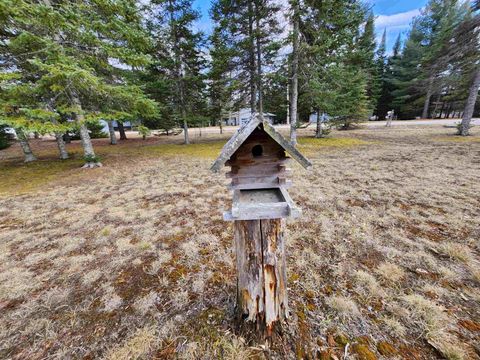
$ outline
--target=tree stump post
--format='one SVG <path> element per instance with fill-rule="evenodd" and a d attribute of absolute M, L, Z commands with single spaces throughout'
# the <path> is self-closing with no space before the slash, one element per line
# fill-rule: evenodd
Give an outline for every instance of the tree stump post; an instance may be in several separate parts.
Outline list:
<path fill-rule="evenodd" d="M 312 166 L 311 162 L 307 159 L 262 116 L 258 114 L 246 122 L 224 146 L 220 154 L 211 167 L 211 171 L 218 172 L 224 165 L 230 167 L 230 172 L 226 173 L 226 177 L 231 179 L 230 188 L 233 192 L 232 207 L 230 211 L 225 211 L 223 215 L 224 220 L 234 222 L 234 237 L 237 272 L 237 302 L 236 311 L 240 329 L 253 331 L 257 339 L 271 339 L 277 324 L 287 319 L 289 313 L 287 295 L 286 263 L 284 238 L 285 218 L 298 218 L 302 211 L 296 206 L 286 190 L 292 183 L 286 178 L 291 169 L 286 167 L 290 156 L 307 170 Z"/>
<path fill-rule="evenodd" d="M 272 219 L 270 220 L 246 220 L 234 222 L 234 237 L 236 252 L 237 276 L 237 315 L 240 320 L 250 321 L 254 323 L 258 333 L 270 338 L 276 324 L 288 318 L 288 307 L 285 251 L 284 246 L 284 219 Z"/>

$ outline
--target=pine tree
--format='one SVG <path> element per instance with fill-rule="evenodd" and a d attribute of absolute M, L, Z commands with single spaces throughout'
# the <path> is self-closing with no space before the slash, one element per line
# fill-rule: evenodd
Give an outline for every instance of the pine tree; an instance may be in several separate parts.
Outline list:
<path fill-rule="evenodd" d="M 373 111 L 376 107 L 381 91 L 381 78 L 382 74 L 378 72 L 383 70 L 378 67 L 375 55 L 376 42 L 375 41 L 375 28 L 374 26 L 375 18 L 372 12 L 370 12 L 366 20 L 364 28 L 357 44 L 358 49 L 357 53 L 358 57 L 358 64 L 365 72 L 367 79 L 367 94 L 370 104 L 369 108 Z"/>
<path fill-rule="evenodd" d="M 151 13 L 149 21 L 149 27 L 152 38 L 156 39 L 152 53 L 156 61 L 149 69 L 147 76 L 150 80 L 147 89 L 157 101 L 161 104 L 165 111 L 162 111 L 161 121 L 167 129 L 173 122 L 182 124 L 184 131 L 184 143 L 189 145 L 188 121 L 199 112 L 205 112 L 206 108 L 204 91 L 205 87 L 202 71 L 205 65 L 201 49 L 204 40 L 202 32 L 193 31 L 193 24 L 199 17 L 199 13 L 192 9 L 192 0 L 154 0 L 150 9 Z"/>
<path fill-rule="evenodd" d="M 459 70 L 463 74 L 462 79 L 466 84 L 466 91 L 468 97 L 466 98 L 462 121 L 458 130 L 459 135 L 465 136 L 469 135 L 470 125 L 477 100 L 480 83 L 480 0 L 472 5 L 472 11 L 468 12 L 463 20 L 454 32 L 452 42 L 450 40 L 449 57 L 452 61 L 454 68 Z"/>
<path fill-rule="evenodd" d="M 210 70 L 208 74 L 208 78 L 210 82 L 209 91 L 211 120 L 220 125 L 220 130 L 222 133 L 222 118 L 225 113 L 233 110 L 233 104 L 232 99 L 235 89 L 235 79 L 233 79 L 232 74 L 235 69 L 234 58 L 236 54 L 231 34 L 227 31 L 229 22 L 229 17 L 225 16 L 228 12 L 223 8 L 229 4 L 226 4 L 221 0 L 214 3 L 211 10 L 211 16 L 214 22 L 214 28 L 210 40 L 211 45 L 210 50 L 211 61 L 210 62 Z"/>
<path fill-rule="evenodd" d="M 263 102 L 264 94 L 265 70 L 272 71 L 275 67 L 275 61 L 280 45 L 277 38 L 279 31 L 276 15 L 279 9 L 271 0 L 254 0 L 236 1 L 219 0 L 214 6 L 217 21 L 222 27 L 223 38 L 228 40 L 229 62 L 232 66 L 229 72 L 232 94 L 232 107 L 237 108 L 248 104 L 252 112 L 263 113 Z"/>
<path fill-rule="evenodd" d="M 382 38 L 377 50 L 375 62 L 376 62 L 376 78 L 379 83 L 379 94 L 378 99 L 376 105 L 376 109 L 374 113 L 378 119 L 384 119 L 386 114 L 387 110 L 385 110 L 389 102 L 389 92 L 387 80 L 388 72 L 388 63 L 386 53 L 386 28 L 383 33 Z"/>
<path fill-rule="evenodd" d="M 146 65 L 149 60 L 142 51 L 149 45 L 140 25 L 140 17 L 134 0 L 114 0 L 107 2 L 87 2 L 80 5 L 67 1 L 57 1 L 53 4 L 48 0 L 33 3 L 25 0 L 6 0 L 5 11 L 0 18 L 2 25 L 2 54 L 6 60 L 0 64 L 18 78 L 14 81 L 3 82 L 8 91 L 8 98 L 4 98 L 3 118 L 12 122 L 14 126 L 28 124 L 30 132 L 36 126 L 48 126 L 54 133 L 61 125 L 58 120 L 63 115 L 75 121 L 79 127 L 87 166 L 95 166 L 97 161 L 86 124 L 90 120 L 115 118 L 120 116 L 134 118 L 140 115 L 148 116 L 156 111 L 154 103 L 146 98 L 137 86 L 127 85 L 124 74 L 125 70 L 112 64 L 120 64 L 129 69 Z"/>
<path fill-rule="evenodd" d="M 442 92 L 444 87 L 444 74 L 448 67 L 449 63 L 447 59 L 444 55 L 447 51 L 448 43 L 451 38 L 455 28 L 465 15 L 465 7 L 460 4 L 458 0 L 430 0 L 419 19 L 418 25 L 424 36 L 422 44 L 424 49 L 424 53 L 420 64 L 422 72 L 422 76 L 417 86 L 424 88 L 424 101 L 422 113 L 422 118 L 430 118 L 430 106 L 432 97 Z"/>
<path fill-rule="evenodd" d="M 395 70 L 395 66 L 398 62 L 401 54 L 401 33 L 397 37 L 397 38 L 393 47 L 392 54 L 387 60 L 383 74 L 382 83 L 382 89 L 378 104 L 376 113 L 379 119 L 385 119 L 388 111 L 393 110 L 398 114 L 398 108 L 394 106 L 393 102 L 394 98 L 393 93 L 396 89 L 394 82 L 397 77 L 397 74 Z M 380 45 L 379 52 L 379 60 L 380 58 L 380 50 L 383 48 Z M 384 43 L 384 38 L 387 39 L 385 35 L 382 39 L 382 43 Z"/>
<path fill-rule="evenodd" d="M 421 105 L 421 95 L 417 90 L 419 71 L 419 67 L 424 54 L 424 49 L 423 44 L 425 37 L 419 26 L 419 18 L 413 20 L 412 26 L 406 40 L 403 48 L 399 57 L 391 59 L 391 70 L 394 75 L 390 79 L 390 83 L 394 89 L 392 95 L 394 99 L 392 104 L 400 118 L 411 118 L 416 116 Z"/>
<path fill-rule="evenodd" d="M 351 124 L 365 118 L 368 112 L 369 104 L 367 96 L 367 78 L 365 70 L 361 66 L 364 54 L 358 45 L 358 29 L 365 19 L 365 12 L 361 1 L 356 1 L 347 3 L 339 0 L 331 0 L 319 2 L 307 1 L 305 13 L 300 23 L 301 36 L 305 39 L 304 48 L 300 63 L 301 83 L 302 92 L 299 100 L 302 105 L 319 113 L 326 112 L 337 123 L 344 128 L 348 128 Z M 317 136 L 320 136 L 320 124 L 317 128 Z"/>

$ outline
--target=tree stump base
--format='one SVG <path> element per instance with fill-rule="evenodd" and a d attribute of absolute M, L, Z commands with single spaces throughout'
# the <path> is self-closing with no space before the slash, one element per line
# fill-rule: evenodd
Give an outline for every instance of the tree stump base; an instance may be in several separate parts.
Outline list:
<path fill-rule="evenodd" d="M 240 322 L 250 322 L 254 326 L 259 337 L 267 338 L 271 337 L 276 324 L 288 318 L 288 307 L 285 251 L 284 246 L 284 219 L 272 219 L 270 220 L 246 220 L 234 222 L 234 237 L 236 252 L 237 276 L 237 317 Z"/>

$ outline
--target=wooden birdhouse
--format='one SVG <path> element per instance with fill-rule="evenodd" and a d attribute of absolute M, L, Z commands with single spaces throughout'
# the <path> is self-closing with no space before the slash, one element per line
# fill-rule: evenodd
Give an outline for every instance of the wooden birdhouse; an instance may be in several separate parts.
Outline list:
<path fill-rule="evenodd" d="M 275 325 L 288 317 L 286 262 L 284 248 L 284 218 L 300 216 L 301 212 L 294 204 L 286 189 L 292 184 L 288 179 L 289 170 L 287 164 L 290 157 L 308 169 L 312 165 L 296 148 L 267 122 L 257 115 L 239 129 L 223 148 L 221 153 L 210 169 L 217 172 L 225 165 L 230 167 L 227 177 L 232 179 L 229 187 L 233 190 L 232 209 L 224 213 L 224 220 L 234 222 L 234 235 L 237 269 L 237 315 L 241 324 L 255 324 L 258 335 L 270 337 Z"/>
<path fill-rule="evenodd" d="M 229 187 L 233 190 L 233 202 L 231 211 L 223 213 L 226 221 L 242 220 L 274 219 L 300 216 L 301 212 L 294 204 L 286 190 L 292 185 L 288 177 L 290 170 L 287 166 L 291 157 L 307 169 L 311 167 L 311 163 L 286 139 L 275 130 L 273 126 L 257 117 L 253 119 L 238 131 L 224 146 L 220 155 L 211 167 L 212 171 L 219 171 L 224 164 L 232 169 L 225 175 L 232 180 Z"/>

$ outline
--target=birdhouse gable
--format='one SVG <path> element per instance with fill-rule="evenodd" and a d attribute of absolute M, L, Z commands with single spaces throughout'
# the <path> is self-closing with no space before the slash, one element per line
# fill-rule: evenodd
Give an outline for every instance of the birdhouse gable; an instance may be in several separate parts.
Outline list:
<path fill-rule="evenodd" d="M 285 157 L 285 150 L 265 132 L 260 127 L 260 126 L 254 129 L 254 130 L 241 145 L 232 155 L 229 160 L 241 161 L 246 165 L 252 165 L 259 164 L 280 159 Z"/>
<path fill-rule="evenodd" d="M 285 152 L 287 153 L 305 168 L 310 168 L 311 164 L 293 145 L 278 132 L 266 121 L 262 121 L 259 115 L 238 130 L 235 134 L 224 146 L 219 156 L 212 165 L 211 170 L 217 172 L 225 165 L 232 166 L 232 172 L 235 172 L 235 168 L 242 169 L 244 164 L 247 167 L 256 167 L 272 165 L 279 166 L 286 158 Z"/>

